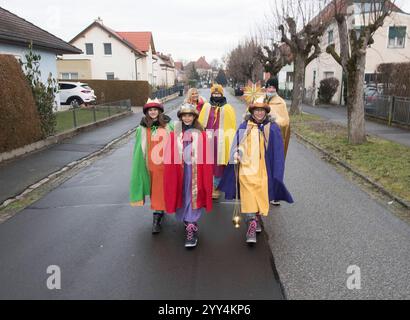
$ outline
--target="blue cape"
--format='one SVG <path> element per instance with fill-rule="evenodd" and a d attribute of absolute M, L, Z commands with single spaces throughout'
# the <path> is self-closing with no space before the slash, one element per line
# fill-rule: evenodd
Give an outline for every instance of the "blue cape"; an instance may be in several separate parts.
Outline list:
<path fill-rule="evenodd" d="M 265 152 L 265 160 L 268 178 L 268 187 L 269 201 L 285 201 L 289 203 L 294 203 L 293 199 L 283 182 L 285 164 L 283 140 L 281 135 L 281 131 L 279 127 L 275 122 L 267 121 L 260 128 L 261 132 L 264 134 L 263 128 L 270 123 L 270 130 L 269 139 Z M 231 157 L 229 163 L 225 169 L 221 180 L 218 187 L 219 190 L 225 192 L 225 199 L 230 200 L 235 199 L 236 195 L 235 185 L 238 185 L 238 197 L 240 197 L 239 184 L 235 176 L 235 169 L 233 159 L 234 154 L 243 138 L 247 125 L 247 120 L 240 125 L 240 126 L 236 133 L 231 149 Z"/>

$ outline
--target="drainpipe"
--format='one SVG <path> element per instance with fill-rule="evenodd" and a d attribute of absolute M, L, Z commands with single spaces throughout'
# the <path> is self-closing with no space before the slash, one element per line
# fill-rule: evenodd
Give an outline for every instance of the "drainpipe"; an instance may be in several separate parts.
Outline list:
<path fill-rule="evenodd" d="M 138 74 L 137 61 L 141 59 L 142 58 L 140 55 L 139 57 L 135 59 L 135 65 L 136 79 L 138 82 Z"/>
<path fill-rule="evenodd" d="M 152 80 L 151 78 L 152 85 L 154 85 L 153 81 L 154 75 L 154 64 L 158 63 L 158 60 L 155 60 L 153 59 L 154 62 L 152 62 Z"/>

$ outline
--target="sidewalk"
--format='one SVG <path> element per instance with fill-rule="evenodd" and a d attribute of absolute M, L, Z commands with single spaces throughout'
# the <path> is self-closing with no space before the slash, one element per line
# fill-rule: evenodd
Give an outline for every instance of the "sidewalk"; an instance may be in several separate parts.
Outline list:
<path fill-rule="evenodd" d="M 394 127 L 390 127 L 373 121 L 366 120 L 365 123 L 366 132 L 373 135 L 410 147 L 410 131 Z M 312 107 L 302 103 L 302 111 L 311 114 L 317 115 L 322 117 L 333 122 L 341 124 L 347 127 L 347 111 L 345 107 L 341 106 Z M 285 102 L 290 103 L 290 101 L 288 100 Z"/>
<path fill-rule="evenodd" d="M 11 162 L 0 165 L 0 203 L 21 193 L 27 188 L 53 173 L 57 171 L 74 161 L 79 160 L 101 149 L 110 142 L 139 125 L 142 114 L 141 110 L 140 112 L 98 128 L 87 132 L 81 133 L 60 143 L 38 152 L 35 152 L 24 157 Z M 165 103 L 165 111 L 169 110 L 182 101 L 182 97 L 178 99 Z"/>

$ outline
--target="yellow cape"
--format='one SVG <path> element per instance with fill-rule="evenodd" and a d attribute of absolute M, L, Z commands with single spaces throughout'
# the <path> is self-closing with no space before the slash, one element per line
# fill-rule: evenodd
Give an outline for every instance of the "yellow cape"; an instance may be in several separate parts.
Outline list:
<path fill-rule="evenodd" d="M 285 156 L 286 158 L 290 137 L 290 121 L 286 103 L 280 96 L 276 96 L 266 100 L 269 105 L 271 109 L 270 114 L 275 117 L 275 122 L 279 125 L 282 134 L 284 145 Z"/>
<path fill-rule="evenodd" d="M 222 107 L 217 107 L 216 112 L 220 112 L 217 141 L 218 149 L 217 165 L 225 165 L 228 163 L 230 155 L 230 148 L 234 138 L 236 131 L 236 117 L 234 109 L 230 104 L 226 104 Z M 207 129 L 206 126 L 208 122 L 211 109 L 211 105 L 207 102 L 203 107 L 199 116 L 199 121 L 204 128 Z"/>

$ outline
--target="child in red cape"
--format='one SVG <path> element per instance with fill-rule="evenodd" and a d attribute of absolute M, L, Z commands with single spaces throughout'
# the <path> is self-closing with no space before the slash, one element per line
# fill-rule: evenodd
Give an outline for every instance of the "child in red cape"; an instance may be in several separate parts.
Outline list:
<path fill-rule="evenodd" d="M 178 221 L 184 222 L 185 226 L 185 247 L 188 248 L 196 247 L 198 240 L 198 222 L 204 209 L 209 212 L 212 208 L 213 168 L 212 139 L 208 138 L 204 130 L 198 121 L 198 112 L 196 106 L 185 103 L 180 108 L 178 112 L 178 117 L 180 121 L 176 122 L 174 132 L 171 132 L 165 151 L 164 184 L 165 201 L 167 213 L 176 213 L 176 217 Z"/>

